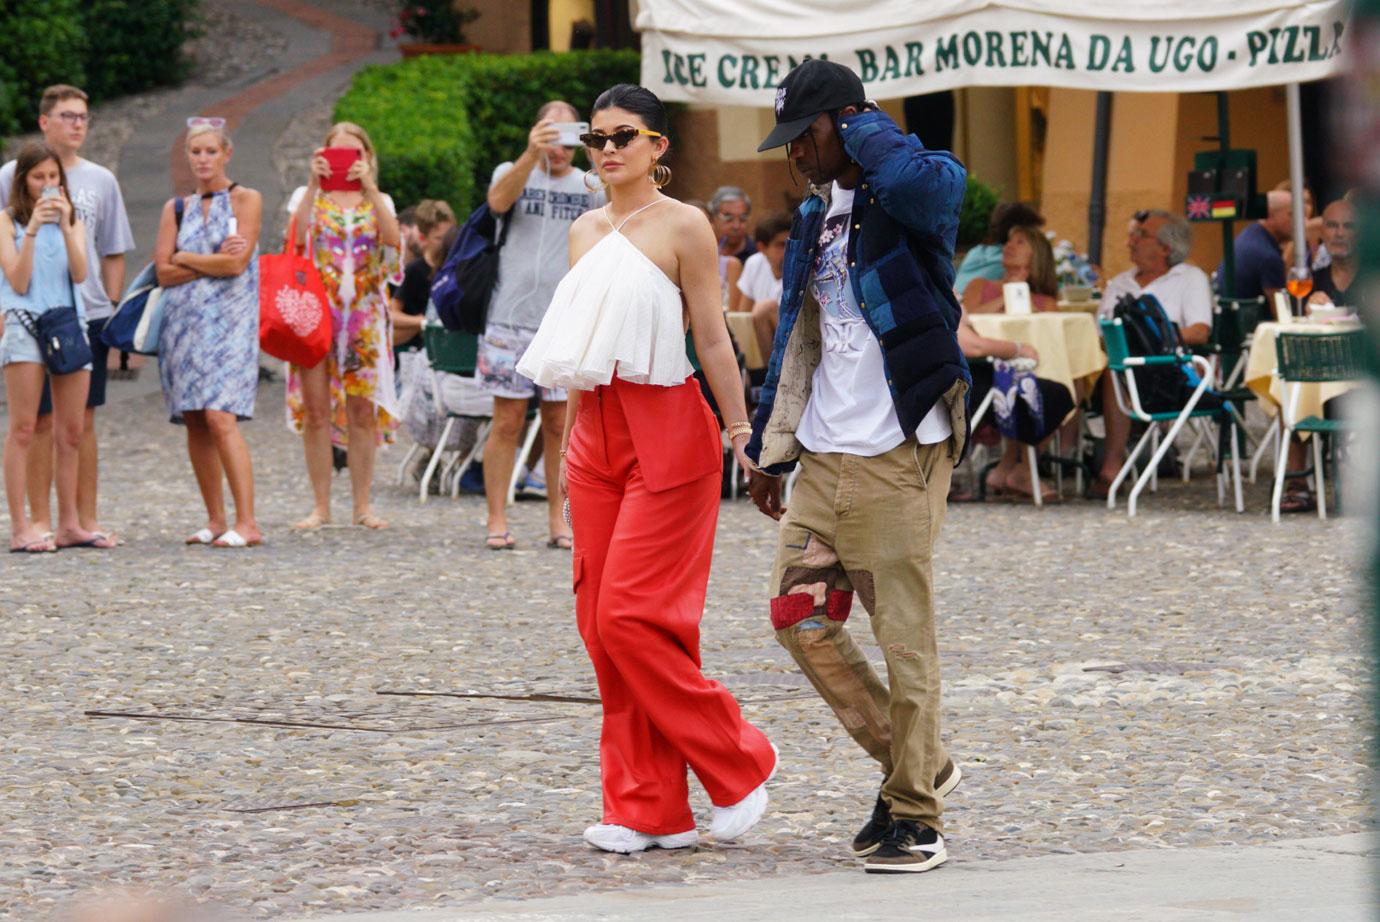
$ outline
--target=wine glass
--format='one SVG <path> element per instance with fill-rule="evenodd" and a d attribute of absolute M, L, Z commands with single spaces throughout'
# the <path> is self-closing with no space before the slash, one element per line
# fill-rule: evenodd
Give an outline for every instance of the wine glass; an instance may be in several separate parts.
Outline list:
<path fill-rule="evenodd" d="M 1297 300 L 1297 307 L 1294 312 L 1297 317 L 1305 314 L 1304 301 L 1312 291 L 1313 283 L 1311 272 L 1307 265 L 1300 266 L 1296 265 L 1289 268 L 1286 281 L 1286 287 L 1291 296 Z"/>

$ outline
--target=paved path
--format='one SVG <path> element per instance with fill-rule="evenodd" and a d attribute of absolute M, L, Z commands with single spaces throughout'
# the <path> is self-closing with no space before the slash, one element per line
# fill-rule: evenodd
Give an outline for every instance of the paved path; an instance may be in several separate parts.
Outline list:
<path fill-rule="evenodd" d="M 310 917 L 313 922 L 629 922 L 667 915 L 679 920 L 753 919 L 757 922 L 797 922 L 802 919 L 945 919 L 972 922 L 1097 922 L 1101 920 L 1227 922 L 1372 922 L 1380 909 L 1375 883 L 1380 873 L 1376 838 L 1369 834 L 1293 841 L 1271 846 L 1129 851 L 1110 854 L 1020 858 L 1003 861 L 953 862 L 933 873 L 907 878 L 835 873 L 602 893 L 523 901 L 487 900 L 468 909 L 421 910 Z"/>
<path fill-rule="evenodd" d="M 770 637 L 762 585 L 773 552 L 772 526 L 742 501 L 723 505 L 702 648 L 707 671 L 730 687 L 783 752 L 769 815 L 742 845 L 624 858 L 593 853 L 578 838 L 600 809 L 593 677 L 572 625 L 568 555 L 544 549 L 543 509 L 521 502 L 512 521 L 522 549 L 510 554 L 483 551 L 482 503 L 475 497 L 418 504 L 413 493 L 387 482 L 398 451 L 383 454 L 378 507 L 397 526 L 386 534 L 345 527 L 299 536 L 287 529 L 308 503 L 299 442 L 283 428 L 281 386 L 262 387 L 256 420 L 246 425 L 268 547 L 244 553 L 181 547 L 181 539 L 203 523 L 180 432 L 164 422 L 161 396 L 119 381 L 98 424 L 104 452 L 103 517 L 130 539 L 118 552 L 68 552 L 31 560 L 0 554 L 0 692 L 7 703 L 0 764 L 0 912 L 30 920 L 81 890 L 114 880 L 171 888 L 259 919 L 449 907 L 471 911 L 482 898 L 537 899 L 762 880 L 792 891 L 803 875 L 861 875 L 845 846 L 869 810 L 879 779 Z M 1270 526 L 1263 488 L 1252 491 L 1250 515 L 1218 512 L 1207 480 L 1166 485 L 1133 523 L 1094 504 L 953 506 L 935 560 L 944 688 L 944 732 L 967 777 L 949 802 L 951 866 L 909 886 L 980 890 L 1009 861 L 1081 853 L 1114 862 L 1124 853 L 1173 848 L 1191 865 L 1204 848 L 1246 849 L 1363 832 L 1371 825 L 1370 654 L 1354 574 L 1363 545 L 1350 521 L 1298 517 Z M 336 510 L 348 509 L 346 480 L 336 477 Z M 701 818 L 709 806 L 692 785 Z"/>
<path fill-rule="evenodd" d="M 235 180 L 259 190 L 264 196 L 265 215 L 275 215 L 285 204 L 285 194 L 273 158 L 274 147 L 297 115 L 322 100 L 335 98 L 345 89 L 353 73 L 367 64 L 397 59 L 396 50 L 379 48 L 389 20 L 374 6 L 342 0 L 308 3 L 297 0 L 207 0 L 208 4 L 228 5 L 236 14 L 285 37 L 288 45 L 280 58 L 261 71 L 244 75 L 227 85 L 189 85 L 177 91 L 157 114 L 138 126 L 119 158 L 118 172 L 138 247 L 129 257 L 130 274 L 149 260 L 163 205 L 174 191 L 191 192 L 192 184 L 181 147 L 186 117 L 198 114 L 226 116 L 234 133 L 236 148 L 231 174 Z"/>

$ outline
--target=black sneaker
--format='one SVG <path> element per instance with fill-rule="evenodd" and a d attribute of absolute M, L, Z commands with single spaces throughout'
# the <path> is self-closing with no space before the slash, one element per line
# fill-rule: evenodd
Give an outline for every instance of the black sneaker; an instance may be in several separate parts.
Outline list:
<path fill-rule="evenodd" d="M 866 857 L 875 852 L 880 846 L 884 837 L 892 825 L 892 818 L 888 806 L 883 798 L 879 795 L 870 819 L 854 839 L 852 845 L 853 854 L 857 857 Z M 934 782 L 936 793 L 940 798 L 947 797 L 958 785 L 962 778 L 961 769 L 950 759 L 936 776 Z"/>
<path fill-rule="evenodd" d="M 915 873 L 930 870 L 947 861 L 947 854 L 942 836 L 931 828 L 910 820 L 896 820 L 885 836 L 880 846 L 865 862 L 864 869 L 867 873 Z"/>

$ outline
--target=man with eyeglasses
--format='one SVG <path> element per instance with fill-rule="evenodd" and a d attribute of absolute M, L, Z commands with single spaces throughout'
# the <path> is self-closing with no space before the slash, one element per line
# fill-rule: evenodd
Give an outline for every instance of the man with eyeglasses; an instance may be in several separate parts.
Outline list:
<path fill-rule="evenodd" d="M 968 437 L 967 397 L 972 380 L 956 336 L 962 312 L 953 291 L 955 242 L 967 171 L 949 152 L 928 150 L 867 99 L 859 76 L 838 63 L 812 58 L 788 73 L 776 92 L 776 127 L 758 150 L 786 147 L 791 164 L 813 184 L 795 216 L 783 268 L 779 326 L 746 454 L 762 467 L 751 475 L 749 492 L 761 511 L 780 522 L 768 613 L 776 635 L 855 741 L 877 762 L 885 777 L 870 818 L 851 843 L 868 873 L 912 873 L 930 870 L 947 860 L 941 819 L 945 798 L 962 777 L 940 739 L 940 681 L 933 599 L 932 551 L 945 514 L 949 481 Z M 867 611 L 887 665 L 888 683 L 884 685 L 845 626 L 855 595 Z M 800 472 L 787 509 L 782 502 L 781 478 L 799 463 Z"/>
<path fill-rule="evenodd" d="M 719 239 L 721 256 L 733 256 L 743 263 L 757 251 L 749 227 L 752 206 L 749 196 L 740 188 L 733 186 L 720 186 L 711 197 L 709 206 L 716 235 Z"/>
<path fill-rule="evenodd" d="M 1354 306 L 1354 299 L 1350 290 L 1356 276 L 1357 267 L 1355 247 L 1355 215 L 1351 202 L 1345 197 L 1328 205 L 1323 214 L 1323 241 L 1330 258 L 1330 264 L 1313 272 L 1313 292 L 1309 299 L 1310 304 L 1332 304 L 1340 306 Z"/>
<path fill-rule="evenodd" d="M 86 229 L 88 273 L 80 287 L 88 323 L 88 333 L 93 359 L 85 421 L 79 453 L 77 502 L 81 528 L 99 534 L 98 548 L 116 544 L 110 532 L 100 525 L 97 514 L 98 459 L 94 425 L 94 409 L 105 404 L 109 352 L 100 335 L 123 291 L 125 279 L 125 253 L 135 247 L 119 184 L 111 170 L 78 156 L 87 135 L 90 122 L 86 93 L 74 86 L 56 85 L 46 88 L 40 99 L 38 124 L 46 144 L 60 156 L 73 206 Z M 50 496 L 53 478 L 52 407 L 49 389 L 45 382 L 27 476 L 31 518 L 46 531 L 51 530 Z M 0 208 L 8 204 L 16 162 L 11 161 L 0 167 Z"/>

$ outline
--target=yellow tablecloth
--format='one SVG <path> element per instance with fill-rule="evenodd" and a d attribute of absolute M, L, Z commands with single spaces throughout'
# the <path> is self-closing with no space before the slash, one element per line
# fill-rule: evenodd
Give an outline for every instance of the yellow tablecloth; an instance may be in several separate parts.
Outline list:
<path fill-rule="evenodd" d="M 1256 328 L 1248 356 L 1244 379 L 1247 387 L 1259 397 L 1261 408 L 1270 415 L 1277 415 L 1284 398 L 1283 385 L 1275 374 L 1277 365 L 1276 338 L 1281 329 L 1294 333 L 1333 333 L 1356 328 L 1352 325 L 1329 323 L 1293 323 L 1282 325 L 1276 322 L 1262 322 Z M 1301 419 L 1310 416 L 1323 417 L 1323 403 L 1359 386 L 1361 381 L 1347 382 L 1305 383 L 1301 385 L 1297 418 Z"/>
<path fill-rule="evenodd" d="M 753 325 L 751 312 L 726 312 L 729 328 L 738 347 L 744 354 L 746 367 L 750 370 L 765 368 L 766 358 L 761 353 Z"/>
<path fill-rule="evenodd" d="M 986 337 L 1031 344 L 1039 354 L 1039 361 L 1035 370 L 1036 376 L 1062 383 L 1072 394 L 1076 393 L 1075 382 L 1081 382 L 1091 387 L 1107 364 L 1093 315 L 1081 312 L 1041 312 L 1028 315 L 986 314 L 969 314 L 968 318 L 977 332 Z"/>

